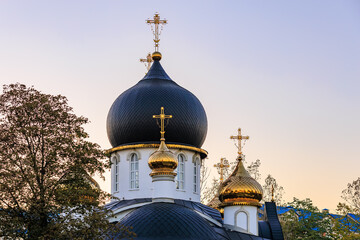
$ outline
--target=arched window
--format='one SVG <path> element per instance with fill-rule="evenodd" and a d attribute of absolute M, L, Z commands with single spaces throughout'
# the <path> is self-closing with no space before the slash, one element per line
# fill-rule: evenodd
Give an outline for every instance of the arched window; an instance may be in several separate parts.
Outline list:
<path fill-rule="evenodd" d="M 184 189 L 185 173 L 185 156 L 183 154 L 179 154 L 178 157 L 177 175 L 176 178 L 176 189 L 180 189 L 182 190 Z"/>
<path fill-rule="evenodd" d="M 199 158 L 196 158 L 193 163 L 193 192 L 195 193 L 199 193 L 199 176 L 200 162 Z"/>
<path fill-rule="evenodd" d="M 119 159 L 116 157 L 113 158 L 115 169 L 114 170 L 115 173 L 114 176 L 115 190 L 114 188 L 115 192 L 119 191 Z"/>
<path fill-rule="evenodd" d="M 139 187 L 139 162 L 137 154 L 133 153 L 130 158 L 130 189 L 138 189 Z"/>
<path fill-rule="evenodd" d="M 236 214 L 236 226 L 240 227 L 245 230 L 248 230 L 248 216 L 246 212 L 242 211 L 241 211 Z"/>

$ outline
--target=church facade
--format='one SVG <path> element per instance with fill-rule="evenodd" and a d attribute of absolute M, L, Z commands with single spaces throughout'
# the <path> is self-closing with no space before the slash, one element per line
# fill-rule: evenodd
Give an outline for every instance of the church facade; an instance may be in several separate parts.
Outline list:
<path fill-rule="evenodd" d="M 153 64 L 144 78 L 132 87 L 121 94 L 114 102 L 108 114 L 107 121 L 107 131 L 109 140 L 113 147 L 109 151 L 112 164 L 111 171 L 111 193 L 117 199 L 105 206 L 115 214 L 108 221 L 117 224 L 130 227 L 136 235 L 135 239 L 251 239 L 283 239 L 281 227 L 277 216 L 275 202 L 265 203 L 265 221 L 258 221 L 258 210 L 262 196 L 262 189 L 259 183 L 248 174 L 243 165 L 241 149 L 239 151 L 237 167 L 231 176 L 222 183 L 218 194 L 210 207 L 200 203 L 200 173 L 203 162 L 208 152 L 201 148 L 205 140 L 207 131 L 207 119 L 205 111 L 199 99 L 193 94 L 173 81 L 167 74 L 160 64 L 161 55 L 158 51 L 159 41 L 157 31 L 159 25 L 166 24 L 166 20 L 160 20 L 159 14 L 155 14 L 154 19 L 146 22 L 155 26 L 155 51 L 152 55 Z M 237 139 L 241 140 L 242 136 L 238 134 Z"/>

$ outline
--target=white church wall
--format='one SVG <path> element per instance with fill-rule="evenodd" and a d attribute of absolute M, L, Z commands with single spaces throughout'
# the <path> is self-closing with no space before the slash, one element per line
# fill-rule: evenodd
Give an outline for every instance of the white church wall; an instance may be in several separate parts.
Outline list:
<path fill-rule="evenodd" d="M 148 165 L 148 158 L 153 152 L 157 150 L 156 148 L 140 148 L 138 149 L 131 149 L 118 151 L 111 154 L 112 167 L 111 168 L 111 193 L 120 199 L 149 198 L 153 197 L 154 186 L 151 178 L 149 175 L 151 171 Z M 193 151 L 176 149 L 170 149 L 177 157 L 180 153 L 185 157 L 184 170 L 184 180 L 183 189 L 176 189 L 176 177 L 175 179 L 173 195 L 175 199 L 192 200 L 190 201 L 200 202 L 200 170 L 201 160 L 199 154 Z M 130 176 L 131 174 L 131 158 L 132 154 L 136 154 L 138 157 L 138 188 L 131 186 Z M 194 161 L 197 165 L 196 192 L 194 190 Z M 116 164 L 116 159 L 118 160 L 118 164 Z M 115 180 L 117 175 L 117 181 Z"/>
<path fill-rule="evenodd" d="M 258 213 L 257 215 L 258 210 L 256 206 L 228 206 L 224 208 L 224 224 L 242 228 L 243 229 L 250 233 L 255 234 L 253 235 L 258 235 Z"/>
<path fill-rule="evenodd" d="M 174 199 L 175 196 L 174 195 L 176 186 L 174 181 L 173 180 L 173 176 L 163 176 L 159 175 L 161 176 L 154 176 L 153 179 L 153 193 L 152 197 L 155 198 L 161 198 L 165 199 L 167 198 Z"/>
<path fill-rule="evenodd" d="M 200 171 L 200 158 L 199 154 L 190 151 L 184 150 L 180 150 L 176 151 L 172 151 L 176 154 L 177 158 L 181 153 L 185 156 L 185 169 L 184 173 L 185 177 L 184 187 L 183 189 L 179 188 L 176 188 L 175 194 L 175 198 L 177 199 L 192 200 L 190 201 L 200 202 L 200 193 L 199 189 L 200 183 L 199 179 Z M 198 165 L 196 187 L 197 191 L 194 191 L 194 162 L 196 161 Z M 174 170 L 177 171 L 178 169 Z M 175 180 L 176 182 L 176 177 Z"/>

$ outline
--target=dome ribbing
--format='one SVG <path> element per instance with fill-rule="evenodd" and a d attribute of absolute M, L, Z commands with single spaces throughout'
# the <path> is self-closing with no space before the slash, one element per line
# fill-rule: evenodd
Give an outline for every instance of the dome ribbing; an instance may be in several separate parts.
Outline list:
<path fill-rule="evenodd" d="M 262 200 L 263 190 L 260 184 L 253 178 L 250 175 L 246 170 L 243 164 L 241 157 L 239 157 L 238 160 L 239 162 L 231 176 L 225 181 L 223 183 L 220 188 L 219 198 L 221 202 L 221 207 L 236 205 L 245 205 L 256 206 L 260 207 L 261 205 L 259 202 Z"/>
<path fill-rule="evenodd" d="M 205 111 L 201 103 L 191 92 L 180 86 L 170 79 L 160 64 L 159 60 L 155 60 L 151 68 L 144 78 L 135 85 L 121 94 L 115 101 L 109 111 L 107 119 L 107 132 L 110 143 L 114 147 L 131 144 L 148 143 L 159 143 L 158 133 L 159 129 L 152 115 L 157 112 L 160 107 L 165 107 L 168 113 L 174 116 L 174 119 L 170 121 L 166 128 L 167 144 L 180 144 L 192 146 L 200 148 L 205 140 L 207 129 L 207 119 Z"/>

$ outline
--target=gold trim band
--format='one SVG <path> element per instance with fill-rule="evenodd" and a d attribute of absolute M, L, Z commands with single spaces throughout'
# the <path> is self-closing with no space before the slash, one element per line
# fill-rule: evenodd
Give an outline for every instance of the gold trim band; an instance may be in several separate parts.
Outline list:
<path fill-rule="evenodd" d="M 106 151 L 109 154 L 116 151 L 131 149 L 138 148 L 158 148 L 160 144 L 135 144 L 131 145 L 125 145 L 112 148 Z M 206 158 L 208 154 L 208 153 L 206 150 L 190 146 L 183 145 L 179 144 L 166 144 L 167 147 L 171 149 L 181 149 L 194 151 L 199 153 L 200 154 L 202 159 Z"/>

